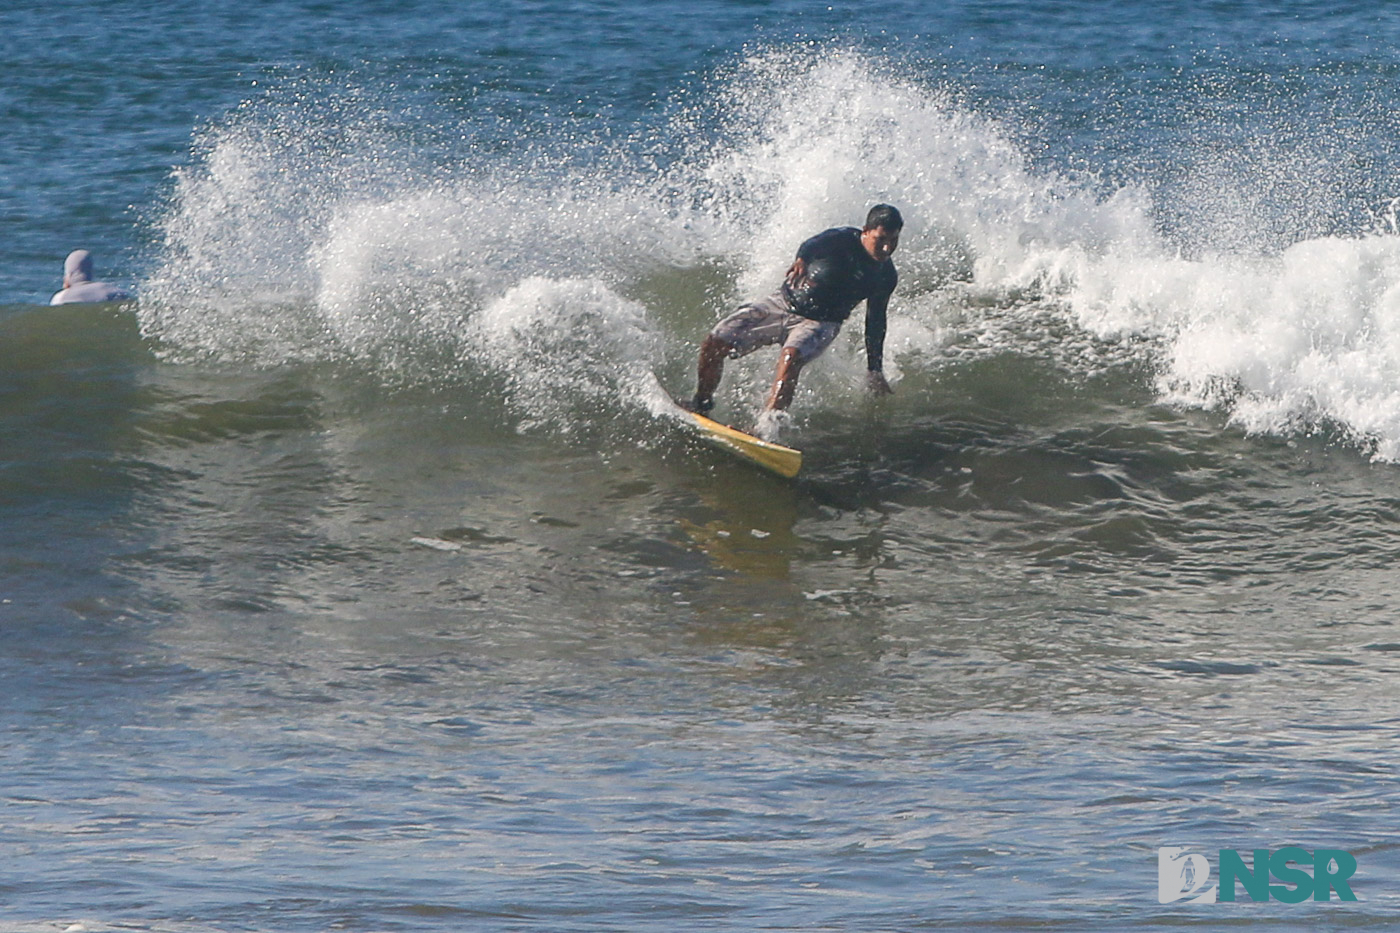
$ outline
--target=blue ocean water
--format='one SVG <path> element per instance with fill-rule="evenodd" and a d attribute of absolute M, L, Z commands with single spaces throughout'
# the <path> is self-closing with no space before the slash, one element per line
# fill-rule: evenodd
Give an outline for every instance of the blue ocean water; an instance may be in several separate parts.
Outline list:
<path fill-rule="evenodd" d="M 1358 3 L 691 2 L 67 3 L 0 11 L 0 219 L 0 559 L 0 927 L 16 930 L 450 930 L 1389 929 L 1397 908 L 1395 561 L 1400 544 L 1400 128 L 1391 103 L 1400 80 L 1400 12 Z M 803 475 L 786 483 L 692 443 L 667 419 L 661 390 L 688 392 L 697 344 L 719 315 L 774 285 L 803 237 L 861 217 L 873 201 L 896 202 L 907 216 L 886 349 L 893 398 L 863 393 L 859 318 L 803 376 L 786 439 L 805 451 Z M 1354 854 L 1356 901 L 1189 903 L 1160 898 L 1162 847 L 1207 856 L 1289 846 Z M 101 276 L 136 291 L 123 305 L 46 307 L 72 248 L 92 249 Z M 767 390 L 772 356 L 730 364 L 717 411 L 742 428 Z"/>

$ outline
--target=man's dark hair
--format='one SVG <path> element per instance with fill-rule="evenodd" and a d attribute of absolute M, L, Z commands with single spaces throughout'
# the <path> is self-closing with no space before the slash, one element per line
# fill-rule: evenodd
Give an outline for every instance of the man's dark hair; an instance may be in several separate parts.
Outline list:
<path fill-rule="evenodd" d="M 892 232 L 901 231 L 904 224 L 903 219 L 898 209 L 888 204 L 881 203 L 872 207 L 868 213 L 864 226 L 866 230 L 881 227 Z"/>

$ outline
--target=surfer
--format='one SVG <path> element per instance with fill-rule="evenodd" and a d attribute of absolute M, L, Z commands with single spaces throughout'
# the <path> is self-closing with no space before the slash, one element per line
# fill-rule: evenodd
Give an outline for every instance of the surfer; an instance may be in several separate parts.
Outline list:
<path fill-rule="evenodd" d="M 52 297 L 50 305 L 74 303 L 121 301 L 131 299 L 130 293 L 119 287 L 103 282 L 92 280 L 93 264 L 91 252 L 80 249 L 72 251 L 65 260 L 64 269 L 63 288 Z"/>
<path fill-rule="evenodd" d="M 713 395 L 721 379 L 725 358 L 737 359 L 764 346 L 782 344 L 774 381 L 758 423 L 760 436 L 776 434 L 772 413 L 786 410 L 791 403 L 801 369 L 831 345 L 855 306 L 865 300 L 865 342 L 868 387 L 879 395 L 893 392 L 883 374 L 883 349 L 888 301 L 897 284 L 897 274 L 890 257 L 897 247 L 904 220 L 898 210 L 887 204 L 878 204 L 869 210 L 863 228 L 845 227 L 831 228 L 802 242 L 779 290 L 768 297 L 743 305 L 713 328 L 700 347 L 696 393 L 686 407 L 702 415 L 714 407 Z"/>

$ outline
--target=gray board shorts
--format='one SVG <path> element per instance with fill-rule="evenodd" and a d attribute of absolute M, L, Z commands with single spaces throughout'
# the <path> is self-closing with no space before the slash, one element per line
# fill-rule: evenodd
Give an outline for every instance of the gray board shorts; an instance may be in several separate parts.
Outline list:
<path fill-rule="evenodd" d="M 737 359 L 765 346 L 777 344 L 797 350 L 799 361 L 805 364 L 820 355 L 834 340 L 841 330 L 842 323 L 818 321 L 793 313 L 783 294 L 779 291 L 767 297 L 742 306 L 736 311 L 716 324 L 710 335 L 732 345 L 730 357 Z"/>

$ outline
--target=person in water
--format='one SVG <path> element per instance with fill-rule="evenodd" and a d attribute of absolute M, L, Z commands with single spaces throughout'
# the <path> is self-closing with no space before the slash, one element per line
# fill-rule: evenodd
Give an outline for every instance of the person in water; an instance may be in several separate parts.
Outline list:
<path fill-rule="evenodd" d="M 91 252 L 79 249 L 70 253 L 65 262 L 64 269 L 63 288 L 52 297 L 50 305 L 74 303 L 121 301 L 131 299 L 130 293 L 119 287 L 103 282 L 92 280 L 93 264 Z"/>
<path fill-rule="evenodd" d="M 697 391 L 686 407 L 698 413 L 710 412 L 726 358 L 736 359 L 764 346 L 782 344 L 774 381 L 758 423 L 760 434 L 773 434 L 767 414 L 786 410 L 792 401 L 800 371 L 830 345 L 856 305 L 865 300 L 865 343 L 868 388 L 880 395 L 893 392 L 883 374 L 883 349 L 888 301 L 897 284 L 897 274 L 890 257 L 898 246 L 903 220 L 899 210 L 885 203 L 870 208 L 863 228 L 843 227 L 829 229 L 803 241 L 780 289 L 768 297 L 744 305 L 716 325 L 702 343 L 699 355 Z"/>

